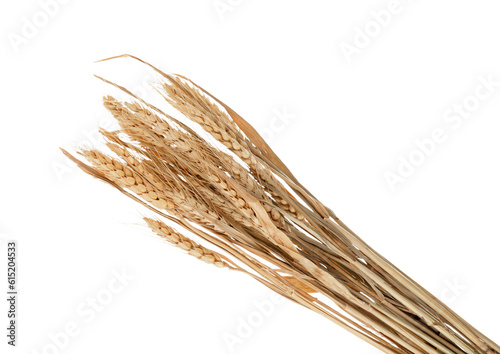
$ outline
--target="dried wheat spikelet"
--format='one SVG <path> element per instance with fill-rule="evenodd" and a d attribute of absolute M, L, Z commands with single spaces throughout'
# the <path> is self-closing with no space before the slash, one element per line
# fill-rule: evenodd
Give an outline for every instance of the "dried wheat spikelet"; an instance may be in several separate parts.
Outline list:
<path fill-rule="evenodd" d="M 500 353 L 500 347 L 477 330 L 370 247 L 304 187 L 252 127 L 232 109 L 190 80 L 180 75 L 167 74 L 133 56 L 122 55 L 134 59 L 155 70 L 162 78 L 155 88 L 168 104 L 182 114 L 184 118 L 174 118 L 116 84 L 103 80 L 129 95 L 129 101 L 122 102 L 111 96 L 104 97 L 104 106 L 118 122 L 120 129 L 115 131 L 100 130 L 109 152 L 91 148 L 80 149 L 79 153 L 86 163 L 63 150 L 83 171 L 113 186 L 129 197 L 153 211 L 157 217 L 144 219 L 152 231 L 168 242 L 198 259 L 219 267 L 245 273 L 279 294 L 322 315 L 386 353 Z M 187 237 L 186 232 L 211 245 L 210 249 Z M 178 225 L 180 232 L 166 224 Z"/>

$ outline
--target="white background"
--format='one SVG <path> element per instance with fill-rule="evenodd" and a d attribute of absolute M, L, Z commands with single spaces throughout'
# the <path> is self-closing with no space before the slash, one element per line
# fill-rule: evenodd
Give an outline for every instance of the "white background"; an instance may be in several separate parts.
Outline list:
<path fill-rule="evenodd" d="M 15 353 L 230 353 L 223 333 L 236 334 L 239 322 L 258 311 L 255 303 L 271 299 L 269 291 L 249 278 L 208 266 L 159 241 L 139 222 L 143 210 L 111 188 L 67 165 L 58 147 L 72 148 L 94 136 L 96 127 L 107 122 L 100 96 L 113 91 L 93 77 L 93 73 L 117 80 L 142 95 L 150 74 L 143 67 L 128 59 L 93 64 L 94 60 L 125 53 L 137 55 L 162 69 L 186 75 L 223 100 L 260 130 L 298 178 L 365 240 L 491 338 L 500 342 L 498 265 L 500 197 L 499 134 L 500 86 L 486 99 L 482 99 L 459 128 L 442 117 L 446 111 L 471 99 L 481 79 L 500 80 L 499 9 L 498 1 L 402 0 L 378 34 L 372 11 L 380 13 L 394 8 L 388 1 L 204 1 L 83 1 L 73 0 L 47 11 L 35 0 L 1 2 L 0 21 L 2 119 L 0 145 L 2 155 L 0 233 L 19 241 L 19 341 Z M 252 334 L 233 348 L 235 353 L 294 353 L 315 352 L 342 353 L 377 353 L 375 349 L 315 314 L 290 303 L 280 304 Z M 438 144 L 421 165 L 392 191 L 386 180 L 387 171 L 397 173 L 400 157 L 407 160 L 417 147 L 415 140 L 428 139 L 437 127 L 446 133 L 447 141 Z M 105 292 L 114 274 L 124 270 L 133 277 L 91 321 L 86 299 Z M 74 322 L 79 333 L 54 351 L 51 338 Z M 349 57 L 340 49 L 353 43 L 367 25 L 370 36 L 365 46 Z M 6 309 L 0 308 L 1 329 L 6 325 Z M 4 353 L 6 339 L 2 330 L 0 352 Z M 213 4 L 229 6 L 219 14 Z M 6 266 L 1 265 L 0 272 L 5 279 Z M 288 123 L 279 120 L 287 111 Z M 0 258 L 5 265 L 5 248 Z M 78 312 L 86 308 L 88 317 Z"/>

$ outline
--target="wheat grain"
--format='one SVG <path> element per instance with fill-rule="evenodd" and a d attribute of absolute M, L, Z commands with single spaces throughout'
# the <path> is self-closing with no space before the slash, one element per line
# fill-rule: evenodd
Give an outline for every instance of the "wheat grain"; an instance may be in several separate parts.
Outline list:
<path fill-rule="evenodd" d="M 171 227 L 160 221 L 149 218 L 144 218 L 145 221 L 150 228 L 158 235 L 170 243 L 183 250 L 192 256 L 209 264 L 214 265 L 219 268 L 229 268 L 234 269 L 234 267 L 229 265 L 217 252 L 212 251 L 207 248 L 184 236 Z"/>
<path fill-rule="evenodd" d="M 83 149 L 80 153 L 92 166 L 86 165 L 65 152 L 86 172 L 114 186 L 130 197 L 222 251 L 226 256 L 203 246 L 178 232 L 160 220 L 145 218 L 147 225 L 162 238 L 193 256 L 208 263 L 246 273 L 266 286 L 291 300 L 320 314 L 386 353 L 500 353 L 500 347 L 473 327 L 371 248 L 300 184 L 290 171 L 248 123 L 225 104 L 188 79 L 178 75 L 166 74 L 153 67 L 165 80 L 157 84 L 157 91 L 191 122 L 180 121 L 135 96 L 124 88 L 104 80 L 132 97 L 130 102 L 121 102 L 110 96 L 103 98 L 104 105 L 118 122 L 121 130 L 111 132 L 100 130 L 113 157 L 96 149 Z M 314 293 L 322 294 L 323 298 L 313 297 Z"/>

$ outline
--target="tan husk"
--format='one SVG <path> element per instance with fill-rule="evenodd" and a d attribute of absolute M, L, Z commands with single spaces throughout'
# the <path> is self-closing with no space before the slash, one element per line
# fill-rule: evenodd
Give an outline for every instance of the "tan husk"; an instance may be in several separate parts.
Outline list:
<path fill-rule="evenodd" d="M 85 172 L 109 184 L 156 213 L 156 218 L 144 218 L 146 224 L 163 239 L 198 259 L 214 265 L 247 274 L 283 296 L 322 315 L 386 353 L 500 353 L 499 346 L 482 334 L 366 244 L 344 224 L 334 213 L 303 187 L 279 158 L 251 126 L 231 108 L 184 76 L 165 73 L 131 55 L 122 55 L 138 60 L 154 69 L 161 78 L 155 88 L 185 118 L 177 119 L 137 97 L 123 87 L 102 79 L 130 96 L 130 102 L 122 102 L 110 96 L 104 97 L 104 105 L 118 122 L 121 129 L 111 132 L 100 130 L 109 152 L 90 148 L 79 151 L 86 164 L 64 151 Z M 213 251 L 183 234 L 190 233 L 214 247 Z M 175 230 L 161 219 L 180 226 L 182 231 Z M 323 294 L 321 301 L 315 294 Z"/>

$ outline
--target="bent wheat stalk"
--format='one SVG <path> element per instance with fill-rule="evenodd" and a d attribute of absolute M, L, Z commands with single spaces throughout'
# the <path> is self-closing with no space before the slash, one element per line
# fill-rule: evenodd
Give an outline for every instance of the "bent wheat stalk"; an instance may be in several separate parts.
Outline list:
<path fill-rule="evenodd" d="M 130 101 L 122 102 L 110 96 L 104 97 L 104 105 L 120 125 L 120 129 L 112 132 L 101 130 L 108 152 L 90 148 L 78 151 L 87 164 L 64 151 L 83 171 L 113 186 L 123 193 L 156 213 L 157 218 L 144 218 L 146 224 L 163 239 L 199 259 L 218 267 L 246 273 L 277 293 L 322 315 L 386 353 L 500 353 L 500 347 L 478 331 L 365 243 L 302 185 L 253 128 L 231 108 L 185 77 L 165 73 L 135 57 L 123 55 L 137 60 L 155 70 L 162 78 L 155 88 L 170 105 L 185 117 L 177 119 L 137 97 L 119 85 L 103 80 L 129 95 Z M 208 248 L 188 238 L 185 233 L 193 234 L 214 249 Z M 179 232 L 165 223 L 179 226 Z M 323 295 L 320 300 L 315 294 Z"/>

